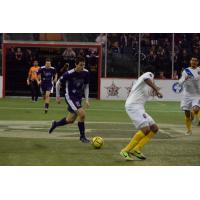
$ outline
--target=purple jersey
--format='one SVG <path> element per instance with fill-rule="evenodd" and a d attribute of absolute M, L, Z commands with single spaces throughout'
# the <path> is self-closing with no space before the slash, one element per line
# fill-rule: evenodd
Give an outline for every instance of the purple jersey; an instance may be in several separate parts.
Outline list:
<path fill-rule="evenodd" d="M 40 75 L 41 75 L 41 85 L 45 85 L 52 86 L 53 84 L 52 85 L 53 78 L 56 74 L 56 71 L 54 67 L 47 68 L 44 66 L 40 68 L 37 74 Z"/>
<path fill-rule="evenodd" d="M 75 68 L 64 73 L 63 76 L 61 76 L 60 80 L 61 84 L 66 84 L 66 94 L 70 97 L 68 98 L 75 99 L 82 99 L 83 94 L 85 85 L 88 84 L 89 84 L 89 74 L 88 70 L 84 69 L 83 71 L 77 72 L 76 73 Z"/>

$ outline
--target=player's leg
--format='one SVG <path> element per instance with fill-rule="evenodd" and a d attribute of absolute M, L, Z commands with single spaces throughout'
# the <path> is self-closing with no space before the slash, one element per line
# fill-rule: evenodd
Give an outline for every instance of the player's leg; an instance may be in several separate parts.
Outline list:
<path fill-rule="evenodd" d="M 144 146 L 145 145 L 155 136 L 159 129 L 157 125 L 156 124 L 152 124 L 151 126 L 150 124 L 150 129 L 149 133 L 146 134 L 137 144 L 133 149 L 132 151 L 131 149 L 131 153 L 137 157 L 141 159 L 146 159 L 146 158 L 142 152 L 141 151 L 141 150 Z"/>
<path fill-rule="evenodd" d="M 45 96 L 45 103 L 44 105 L 45 111 L 46 114 L 48 111 L 50 100 L 50 91 L 46 91 Z"/>
<path fill-rule="evenodd" d="M 35 101 L 37 101 L 39 96 L 39 86 L 36 80 L 35 83 Z"/>
<path fill-rule="evenodd" d="M 75 119 L 76 121 L 77 115 L 76 113 L 70 113 L 66 116 L 68 117 L 65 117 L 58 121 L 53 121 L 51 126 L 49 130 L 49 134 L 51 134 L 55 128 L 59 126 L 63 126 L 65 125 L 74 123 Z"/>
<path fill-rule="evenodd" d="M 198 117 L 199 123 L 198 121 L 198 126 L 200 126 L 200 109 L 199 109 L 197 117 Z"/>
<path fill-rule="evenodd" d="M 192 133 L 192 121 L 193 117 L 191 112 L 192 111 L 188 110 L 183 111 L 185 112 L 185 123 L 187 130 L 187 131 L 185 135 L 191 135 Z"/>
<path fill-rule="evenodd" d="M 42 83 L 40 86 L 40 92 L 44 101 L 45 101 L 46 88 Z"/>
<path fill-rule="evenodd" d="M 150 128 L 146 117 L 144 114 L 145 112 L 143 108 L 140 108 L 137 107 L 133 108 L 126 108 L 126 111 L 130 118 L 133 122 L 133 123 L 138 130 L 130 141 L 128 145 L 124 148 L 121 150 L 120 155 L 124 157 L 127 160 L 133 160 L 130 156 L 131 151 L 139 142 L 142 138 L 150 132 Z"/>
<path fill-rule="evenodd" d="M 136 133 L 133 137 L 129 143 L 122 151 L 122 152 L 126 152 L 139 158 L 140 159 L 146 159 L 146 158 L 142 152 L 141 153 L 141 148 L 150 140 L 148 136 L 151 130 L 149 126 L 145 126 L 147 127 L 143 127 L 137 132 Z"/>
<path fill-rule="evenodd" d="M 200 97 L 195 97 L 192 102 L 192 112 L 197 120 L 198 120 L 198 125 L 200 125 Z"/>
<path fill-rule="evenodd" d="M 33 84 L 33 92 L 34 100 L 36 103 L 37 99 L 37 88 L 38 86 L 36 81 L 34 79 Z"/>
<path fill-rule="evenodd" d="M 192 99 L 190 98 L 183 98 L 181 101 L 181 109 L 184 111 L 185 115 L 185 123 L 187 131 L 185 135 L 191 135 L 192 133 L 192 124 L 193 116 L 191 112 L 192 104 Z"/>
<path fill-rule="evenodd" d="M 34 96 L 35 96 L 34 89 L 34 82 L 32 81 L 30 81 L 31 94 L 32 102 L 34 102 L 35 101 Z"/>
<path fill-rule="evenodd" d="M 78 117 L 78 126 L 80 133 L 80 141 L 82 141 L 84 143 L 89 143 L 90 141 L 86 138 L 85 131 L 85 119 L 86 115 L 84 110 L 81 106 L 81 108 L 79 108 L 77 113 Z"/>

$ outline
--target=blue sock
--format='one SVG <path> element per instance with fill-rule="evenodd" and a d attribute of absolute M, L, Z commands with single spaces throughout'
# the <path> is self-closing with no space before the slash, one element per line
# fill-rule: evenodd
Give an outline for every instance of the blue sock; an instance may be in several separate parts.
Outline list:
<path fill-rule="evenodd" d="M 49 103 L 45 103 L 45 109 L 48 109 L 49 107 Z"/>
<path fill-rule="evenodd" d="M 66 118 L 61 119 L 60 121 L 56 121 L 56 126 L 62 126 L 67 124 Z"/>
<path fill-rule="evenodd" d="M 78 125 L 80 133 L 80 137 L 85 137 L 85 126 L 84 122 L 78 122 Z"/>

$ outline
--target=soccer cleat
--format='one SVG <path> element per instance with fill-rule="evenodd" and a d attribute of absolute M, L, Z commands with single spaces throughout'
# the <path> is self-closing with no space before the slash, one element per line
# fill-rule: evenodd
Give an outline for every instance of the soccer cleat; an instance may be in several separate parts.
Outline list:
<path fill-rule="evenodd" d="M 192 131 L 190 130 L 189 130 L 184 134 L 187 136 L 191 136 L 192 135 Z"/>
<path fill-rule="evenodd" d="M 83 143 L 90 143 L 90 139 L 89 141 L 86 137 L 80 137 L 80 141 Z"/>
<path fill-rule="evenodd" d="M 56 125 L 56 121 L 53 121 L 51 126 L 49 130 L 49 133 L 50 135 L 57 126 Z"/>
<path fill-rule="evenodd" d="M 124 151 L 121 151 L 120 154 L 125 160 L 129 161 L 133 161 L 134 159 L 130 156 L 128 152 Z"/>
<path fill-rule="evenodd" d="M 132 155 L 133 155 L 142 160 L 145 160 L 146 158 L 142 152 L 138 150 L 133 150 L 129 153 Z"/>
<path fill-rule="evenodd" d="M 49 109 L 45 109 L 45 114 L 47 114 L 48 110 Z"/>

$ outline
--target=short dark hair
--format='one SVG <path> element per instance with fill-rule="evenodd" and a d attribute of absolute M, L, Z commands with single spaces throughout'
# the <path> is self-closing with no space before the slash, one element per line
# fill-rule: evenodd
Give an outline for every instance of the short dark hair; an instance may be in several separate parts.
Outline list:
<path fill-rule="evenodd" d="M 85 58 L 81 56 L 79 56 L 75 59 L 75 63 L 76 65 L 80 63 L 81 62 L 85 62 Z"/>
<path fill-rule="evenodd" d="M 193 55 L 192 54 L 191 59 L 194 58 L 196 58 L 199 62 L 199 57 L 197 55 Z"/>
<path fill-rule="evenodd" d="M 50 58 L 46 58 L 45 62 L 51 62 L 51 59 Z"/>

